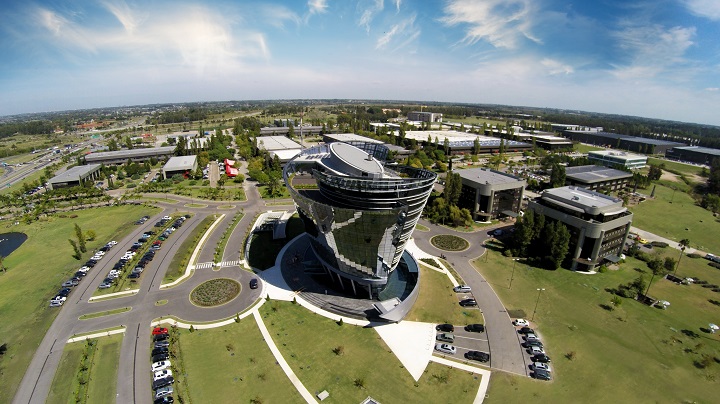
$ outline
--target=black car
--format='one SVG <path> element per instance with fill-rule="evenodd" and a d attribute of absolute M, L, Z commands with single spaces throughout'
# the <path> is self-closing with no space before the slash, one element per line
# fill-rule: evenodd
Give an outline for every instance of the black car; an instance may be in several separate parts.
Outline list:
<path fill-rule="evenodd" d="M 522 343 L 522 346 L 526 348 L 532 347 L 535 346 L 542 348 L 543 348 L 543 345 L 541 341 L 537 340 L 534 340 L 530 341 L 526 341 Z"/>
<path fill-rule="evenodd" d="M 163 341 L 167 339 L 169 335 L 167 333 L 163 333 L 161 334 L 157 334 L 153 336 L 153 340 L 156 342 L 159 341 Z"/>
<path fill-rule="evenodd" d="M 88 267 L 92 268 L 98 263 L 96 262 L 98 261 L 90 259 L 92 260 L 88 260 L 84 265 L 84 266 L 88 266 Z"/>
<path fill-rule="evenodd" d="M 254 278 L 250 280 L 249 285 L 251 289 L 257 289 L 258 287 L 258 283 L 257 279 Z"/>
<path fill-rule="evenodd" d="M 114 263 L 113 269 L 118 270 L 122 270 L 124 266 L 124 264 L 119 262 L 115 264 Z"/>
<path fill-rule="evenodd" d="M 532 361 L 535 362 L 547 363 L 551 362 L 551 360 L 547 355 L 543 354 L 539 354 L 532 357 Z"/>
<path fill-rule="evenodd" d="M 168 348 L 169 346 L 169 341 L 165 340 L 161 341 L 158 341 L 154 342 L 154 348 Z"/>
<path fill-rule="evenodd" d="M 78 271 L 74 274 L 75 277 L 82 278 L 86 276 L 87 274 L 86 272 Z"/>
<path fill-rule="evenodd" d="M 154 400 L 154 404 L 172 404 L 174 401 L 173 397 L 171 396 L 166 396 Z"/>
<path fill-rule="evenodd" d="M 459 302 L 460 306 L 467 307 L 477 306 L 477 303 L 475 299 L 465 299 Z"/>
<path fill-rule="evenodd" d="M 140 278 L 141 274 L 140 272 L 131 272 L 133 273 L 129 274 L 127 278 L 130 279 L 136 279 Z"/>
<path fill-rule="evenodd" d="M 490 354 L 485 352 L 477 351 L 469 351 L 465 354 L 465 358 L 470 360 L 474 360 L 482 362 L 488 362 L 490 359 Z"/>
<path fill-rule="evenodd" d="M 454 326 L 451 324 L 440 324 L 436 326 L 436 330 L 438 331 L 447 332 L 453 332 L 454 330 Z"/>
<path fill-rule="evenodd" d="M 464 327 L 465 331 L 472 332 L 484 332 L 485 330 L 485 326 L 482 324 L 470 324 Z"/>
<path fill-rule="evenodd" d="M 529 327 L 523 327 L 517 331 L 521 334 L 524 334 L 535 333 L 533 329 Z"/>
<path fill-rule="evenodd" d="M 106 246 L 101 247 L 99 250 L 100 251 L 105 252 L 109 251 L 111 247 L 110 247 L 106 245 Z"/>
<path fill-rule="evenodd" d="M 153 363 L 156 362 L 167 360 L 169 359 L 169 354 L 165 353 L 161 353 L 163 354 L 158 354 L 151 357 Z"/>
<path fill-rule="evenodd" d="M 174 383 L 174 378 L 171 376 L 170 376 L 160 379 L 154 381 L 152 385 L 152 389 L 155 390 L 170 385 Z"/>
<path fill-rule="evenodd" d="M 532 375 L 533 378 L 540 380 L 551 380 L 551 375 L 549 374 L 551 373 L 546 370 L 542 369 L 536 369 Z"/>
<path fill-rule="evenodd" d="M 63 297 L 67 297 L 70 293 L 73 290 L 69 288 L 64 288 L 60 290 L 57 295 Z"/>
<path fill-rule="evenodd" d="M 167 354 L 168 352 L 168 348 L 166 347 L 157 347 L 152 350 L 151 355 L 153 356 L 161 354 Z"/>

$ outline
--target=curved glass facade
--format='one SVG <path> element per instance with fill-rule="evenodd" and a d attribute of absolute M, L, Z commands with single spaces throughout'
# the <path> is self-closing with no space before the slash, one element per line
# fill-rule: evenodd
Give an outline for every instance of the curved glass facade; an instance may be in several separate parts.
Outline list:
<path fill-rule="evenodd" d="M 371 164 L 379 163 L 375 157 L 386 157 L 387 149 L 382 145 L 367 143 L 340 146 L 336 143 L 307 149 L 287 164 L 283 172 L 285 182 L 306 225 L 306 229 L 312 237 L 311 245 L 316 254 L 335 281 L 359 295 L 376 298 L 387 282 L 389 275 L 397 266 L 429 196 L 437 175 L 431 171 L 402 166 L 389 168 Z M 362 171 L 366 167 L 373 172 Z M 359 156 L 364 161 L 357 161 Z"/>

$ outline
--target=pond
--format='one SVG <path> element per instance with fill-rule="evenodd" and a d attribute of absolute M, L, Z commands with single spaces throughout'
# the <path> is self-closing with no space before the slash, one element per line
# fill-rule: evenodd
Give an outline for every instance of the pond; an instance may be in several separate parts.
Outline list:
<path fill-rule="evenodd" d="M 28 237 L 26 234 L 18 232 L 12 232 L 0 234 L 0 255 L 3 257 L 7 257 L 18 248 L 26 241 Z"/>

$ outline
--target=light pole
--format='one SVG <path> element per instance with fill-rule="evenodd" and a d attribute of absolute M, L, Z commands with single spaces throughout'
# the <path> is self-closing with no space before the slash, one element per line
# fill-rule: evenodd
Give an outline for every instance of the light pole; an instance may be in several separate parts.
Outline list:
<path fill-rule="evenodd" d="M 515 266 L 517 262 L 518 261 L 521 259 L 517 258 L 512 260 L 514 261 L 512 268 L 512 272 L 509 287 L 510 290 L 512 286 L 512 284 L 514 277 Z"/>
<path fill-rule="evenodd" d="M 545 290 L 545 288 L 537 288 L 538 294 L 535 307 L 533 313 L 531 320 L 532 321 L 534 321 L 534 316 L 535 316 L 541 293 L 541 292 Z"/>

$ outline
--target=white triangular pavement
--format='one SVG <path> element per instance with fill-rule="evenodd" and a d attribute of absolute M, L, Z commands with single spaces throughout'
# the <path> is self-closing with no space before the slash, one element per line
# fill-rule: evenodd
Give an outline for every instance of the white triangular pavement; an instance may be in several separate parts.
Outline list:
<path fill-rule="evenodd" d="M 415 322 L 409 321 L 402 321 L 399 323 L 388 324 L 374 327 L 374 328 L 415 380 L 418 381 L 423 374 L 431 358 L 435 342 L 435 325 L 430 323 Z"/>

